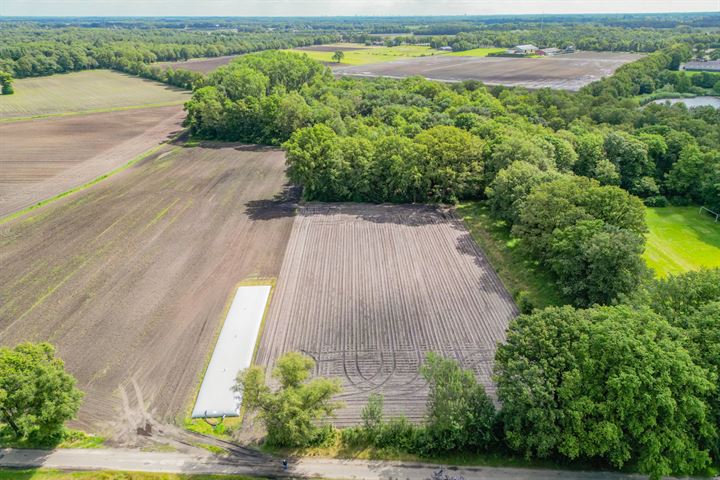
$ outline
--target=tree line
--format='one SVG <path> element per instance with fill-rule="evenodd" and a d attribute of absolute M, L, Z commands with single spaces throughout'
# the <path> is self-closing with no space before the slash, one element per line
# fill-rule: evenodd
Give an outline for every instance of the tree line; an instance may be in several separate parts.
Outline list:
<path fill-rule="evenodd" d="M 361 414 L 361 424 L 337 431 L 332 426 L 332 415 L 344 405 L 334 397 L 343 391 L 338 379 L 311 378 L 316 362 L 294 351 L 278 359 L 272 375 L 280 387 L 274 390 L 268 386 L 263 368 L 254 366 L 239 375 L 237 383 L 247 413 L 265 424 L 267 446 L 296 448 L 341 445 L 346 448 L 374 448 L 386 454 L 408 453 L 433 458 L 454 454 L 520 454 L 529 459 L 549 459 L 557 463 L 582 462 L 601 468 L 630 468 L 655 478 L 670 475 L 691 475 L 703 472 L 720 461 L 720 269 L 688 273 L 650 282 L 618 305 L 587 308 L 553 307 L 521 315 L 511 322 L 506 341 L 497 348 L 494 369 L 498 408 L 470 370 L 463 369 L 458 361 L 430 352 L 419 370 L 429 389 L 425 419 L 417 425 L 403 417 L 387 418 L 383 411 L 383 396 L 372 393 Z"/>
<path fill-rule="evenodd" d="M 0 31 L 0 69 L 16 78 L 39 76 L 98 68 L 109 68 L 138 74 L 142 67 L 156 62 L 185 60 L 197 57 L 213 57 L 247 53 L 261 50 L 294 48 L 300 46 L 335 42 L 341 37 L 331 32 L 300 31 L 295 33 L 270 31 L 240 32 L 224 30 L 184 30 L 154 27 L 139 29 L 129 25 L 125 27 L 103 28 L 68 26 L 61 28 L 46 28 L 44 24 L 3 22 L 3 27 Z"/>

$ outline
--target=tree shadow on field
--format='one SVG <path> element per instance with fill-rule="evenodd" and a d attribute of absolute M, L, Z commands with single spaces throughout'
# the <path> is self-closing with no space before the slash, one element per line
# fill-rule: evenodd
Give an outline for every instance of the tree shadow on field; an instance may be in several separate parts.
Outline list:
<path fill-rule="evenodd" d="M 195 146 L 207 149 L 233 149 L 240 152 L 249 152 L 262 153 L 279 152 L 282 150 L 278 147 L 263 145 L 234 142 L 211 141 L 207 140 L 200 140 Z"/>
<path fill-rule="evenodd" d="M 339 203 L 319 202 L 305 202 L 301 207 L 300 214 L 304 216 L 321 216 L 344 215 L 353 216 L 368 222 L 379 224 L 393 224 L 414 227 L 441 224 L 454 219 L 453 215 L 444 209 L 434 205 L 418 204 L 393 204 L 387 203 L 379 204 L 343 202 Z"/>
<path fill-rule="evenodd" d="M 301 194 L 301 187 L 287 183 L 283 187 L 282 191 L 277 194 L 271 199 L 251 200 L 245 204 L 245 214 L 252 220 L 259 220 L 263 221 L 296 216 L 295 214 Z"/>

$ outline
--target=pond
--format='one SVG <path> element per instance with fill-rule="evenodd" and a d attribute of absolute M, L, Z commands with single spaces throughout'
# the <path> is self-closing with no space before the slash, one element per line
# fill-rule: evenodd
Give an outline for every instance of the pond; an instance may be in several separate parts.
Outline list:
<path fill-rule="evenodd" d="M 666 102 L 673 104 L 680 102 L 685 104 L 689 108 L 703 106 L 712 106 L 716 108 L 720 108 L 720 97 L 710 96 L 697 96 L 699 97 L 689 98 L 663 99 L 656 100 L 652 103 L 664 104 Z"/>

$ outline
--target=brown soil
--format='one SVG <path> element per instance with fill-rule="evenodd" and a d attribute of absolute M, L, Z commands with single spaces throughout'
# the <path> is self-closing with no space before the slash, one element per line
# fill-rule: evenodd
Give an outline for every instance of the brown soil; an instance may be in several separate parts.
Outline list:
<path fill-rule="evenodd" d="M 442 55 L 412 58 L 377 64 L 333 68 L 334 74 L 362 77 L 375 77 L 379 76 L 400 78 L 416 75 L 420 75 L 432 80 L 454 82 L 468 80 L 478 80 L 491 85 L 520 86 L 530 88 L 549 88 L 569 90 L 578 90 L 589 83 L 610 75 L 622 65 L 639 59 L 642 55 L 626 53 L 592 52 L 579 52 L 579 53 L 538 58 L 478 57 L 469 57 Z"/>
<path fill-rule="evenodd" d="M 164 421 L 183 416 L 191 405 L 226 309 L 238 283 L 248 278 L 277 277 L 293 221 L 292 206 L 285 198 L 284 154 L 278 150 L 217 145 L 194 148 L 166 147 L 148 159 L 84 191 L 49 204 L 28 217 L 16 219 L 0 227 L 0 345 L 13 345 L 22 341 L 52 341 L 86 395 L 77 421 L 73 425 L 123 441 L 149 429 L 154 420 Z"/>
<path fill-rule="evenodd" d="M 83 184 L 119 167 L 156 145 L 178 133 L 184 116 L 182 105 L 166 107 L 128 110 L 94 114 L 38 119 L 0 124 L 0 210 L 1 217 Z"/>
<path fill-rule="evenodd" d="M 316 358 L 318 374 L 341 379 L 346 406 L 335 419 L 338 425 L 357 423 L 370 392 L 384 394 L 386 414 L 419 419 L 425 411 L 427 388 L 418 371 L 426 352 L 434 351 L 458 360 L 473 371 L 492 394 L 491 370 L 497 342 L 503 340 L 508 323 L 517 313 L 515 305 L 493 270 L 462 224 L 452 213 L 421 206 L 341 204 L 307 204 L 301 208 L 295 221 L 258 354 L 258 364 L 271 365 L 283 352 L 300 350 Z"/>
<path fill-rule="evenodd" d="M 208 58 L 191 59 L 187 61 L 169 62 L 162 62 L 157 64 L 158 66 L 165 67 L 170 67 L 174 69 L 183 69 L 198 72 L 205 74 L 212 72 L 218 68 L 227 64 L 234 59 L 239 57 L 239 55 L 230 55 L 228 56 L 223 56 Z"/>

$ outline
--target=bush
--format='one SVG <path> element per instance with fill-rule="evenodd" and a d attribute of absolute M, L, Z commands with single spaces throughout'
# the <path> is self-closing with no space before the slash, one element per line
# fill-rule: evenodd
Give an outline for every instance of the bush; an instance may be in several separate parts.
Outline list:
<path fill-rule="evenodd" d="M 495 407 L 482 386 L 478 383 L 473 371 L 462 369 L 456 360 L 441 357 L 429 352 L 420 372 L 429 384 L 428 411 L 425 432 L 425 439 L 422 449 L 425 453 L 461 451 L 486 451 L 494 441 L 493 428 L 496 417 Z"/>
<path fill-rule="evenodd" d="M 655 196 L 649 197 L 643 200 L 643 203 L 648 207 L 666 207 L 670 204 L 668 200 L 665 196 L 659 195 Z"/>
<path fill-rule="evenodd" d="M 515 300 L 519 309 L 521 313 L 526 314 L 532 313 L 535 308 L 535 306 L 530 297 L 529 292 L 525 290 L 521 290 L 517 295 Z"/>
<path fill-rule="evenodd" d="M 374 444 L 377 448 L 392 449 L 396 451 L 413 452 L 418 450 L 419 439 L 422 428 L 411 423 L 404 417 L 400 417 L 391 419 L 380 428 L 376 436 Z"/>

